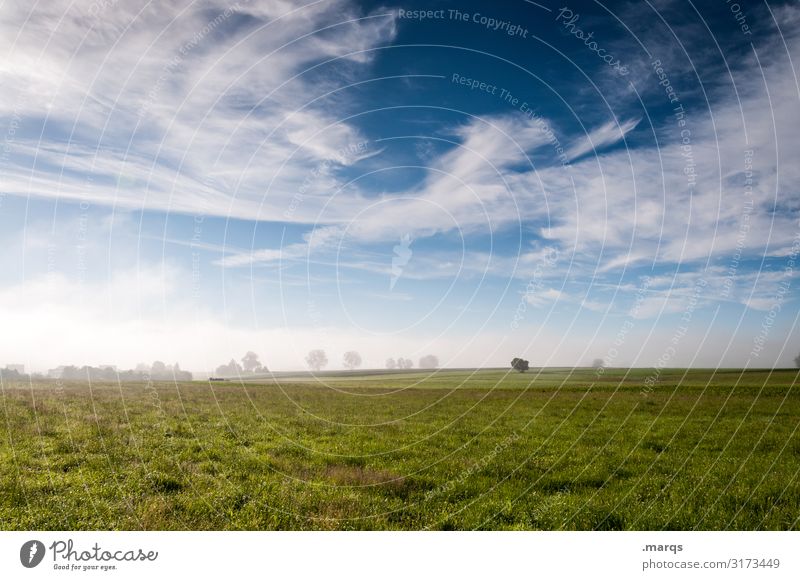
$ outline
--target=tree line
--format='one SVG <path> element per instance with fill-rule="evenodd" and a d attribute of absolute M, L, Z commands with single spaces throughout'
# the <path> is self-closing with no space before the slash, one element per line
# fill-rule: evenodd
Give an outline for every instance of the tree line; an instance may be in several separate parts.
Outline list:
<path fill-rule="evenodd" d="M 46 376 L 39 373 L 25 374 L 14 370 L 4 369 L 0 370 L 0 377 L 13 380 L 29 379 L 38 380 L 48 378 L 75 381 L 145 381 L 152 380 L 191 381 L 193 377 L 191 372 L 182 370 L 177 362 L 171 365 L 158 360 L 149 365 L 141 362 L 133 369 L 119 370 L 114 366 L 66 365 L 50 370 Z"/>
<path fill-rule="evenodd" d="M 320 349 L 314 349 L 309 352 L 306 358 L 306 362 L 310 369 L 317 372 L 323 369 L 329 363 L 328 358 L 324 350 Z M 342 365 L 349 370 L 353 370 L 361 366 L 362 362 L 362 356 L 356 351 L 346 351 L 343 356 Z M 410 359 L 402 356 L 397 358 L 388 358 L 385 362 L 386 368 L 391 370 L 396 369 L 410 369 L 414 367 L 414 362 Z M 434 369 L 439 367 L 439 358 L 435 355 L 425 355 L 419 359 L 418 363 L 419 369 Z"/>
<path fill-rule="evenodd" d="M 252 351 L 248 351 L 239 361 L 232 358 L 229 362 L 221 365 L 215 369 L 214 376 L 220 378 L 234 378 L 251 376 L 270 372 L 268 367 L 260 362 L 259 355 Z M 321 349 L 311 349 L 305 358 L 306 365 L 313 371 L 318 372 L 322 370 L 330 363 L 325 350 Z M 351 350 L 344 353 L 342 357 L 342 366 L 350 370 L 355 370 L 362 365 L 363 360 L 359 352 Z M 414 367 L 414 363 L 410 358 L 400 357 L 387 359 L 385 365 L 387 369 L 410 369 Z M 423 369 L 434 369 L 439 367 L 439 358 L 435 355 L 425 355 L 418 359 L 418 368 Z"/>

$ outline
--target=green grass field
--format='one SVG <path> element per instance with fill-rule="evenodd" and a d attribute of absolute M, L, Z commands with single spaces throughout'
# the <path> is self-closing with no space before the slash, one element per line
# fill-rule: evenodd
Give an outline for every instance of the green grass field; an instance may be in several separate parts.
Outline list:
<path fill-rule="evenodd" d="M 652 393 L 642 389 L 650 370 L 609 370 L 599 378 L 590 369 L 536 369 L 524 374 L 497 371 L 418 373 L 290 378 L 265 383 L 95 384 L 3 384 L 0 453 L 0 521 L 3 529 L 402 529 L 797 529 L 800 514 L 800 394 L 797 371 L 663 371 Z"/>

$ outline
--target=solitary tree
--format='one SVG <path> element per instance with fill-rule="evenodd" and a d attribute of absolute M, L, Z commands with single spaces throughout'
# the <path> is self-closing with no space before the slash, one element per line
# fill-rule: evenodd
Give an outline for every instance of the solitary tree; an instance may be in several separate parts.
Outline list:
<path fill-rule="evenodd" d="M 262 372 L 262 371 L 266 370 L 260 363 L 258 354 L 252 351 L 248 351 L 241 359 L 242 367 L 245 372 L 252 373 Z"/>
<path fill-rule="evenodd" d="M 359 353 L 355 351 L 349 351 L 344 354 L 343 358 L 343 362 L 344 366 L 351 370 L 356 368 L 361 365 L 362 361 L 361 357 Z"/>
<path fill-rule="evenodd" d="M 797 367 L 800 368 L 800 355 L 799 353 L 797 357 L 795 357 L 794 361 Z"/>
<path fill-rule="evenodd" d="M 601 358 L 597 358 L 593 360 L 592 364 L 592 368 L 597 369 L 603 368 L 605 367 L 605 363 L 603 359 Z"/>
<path fill-rule="evenodd" d="M 307 356 L 306 361 L 309 367 L 314 371 L 320 371 L 323 367 L 327 365 L 328 361 L 325 351 L 320 349 L 316 349 L 310 351 Z"/>
<path fill-rule="evenodd" d="M 519 358 L 515 357 L 511 362 L 511 367 L 519 372 L 524 372 L 529 370 L 529 361 Z"/>
<path fill-rule="evenodd" d="M 386 361 L 385 365 L 387 369 L 394 369 L 398 366 L 394 358 L 388 358 Z"/>
<path fill-rule="evenodd" d="M 427 355 L 419 358 L 419 368 L 424 369 L 436 369 L 439 365 L 439 361 L 437 356 L 433 355 Z"/>

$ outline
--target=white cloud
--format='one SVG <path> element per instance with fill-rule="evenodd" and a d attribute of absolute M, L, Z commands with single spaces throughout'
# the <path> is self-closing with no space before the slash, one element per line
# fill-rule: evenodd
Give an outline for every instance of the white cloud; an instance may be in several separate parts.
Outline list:
<path fill-rule="evenodd" d="M 425 153 L 430 170 L 419 184 L 397 195 L 342 187 L 333 168 L 382 154 L 372 143 L 364 154 L 343 158 L 340 152 L 366 139 L 354 125 L 340 121 L 348 112 L 336 90 L 371 59 L 369 49 L 391 41 L 396 34 L 393 17 L 374 13 L 363 19 L 351 3 L 341 0 L 296 10 L 291 2 L 246 3 L 194 45 L 196 38 L 225 5 L 120 3 L 94 18 L 90 2 L 6 6 L 0 30 L 0 111 L 19 114 L 30 130 L 46 116 L 52 133 L 72 134 L 69 141 L 46 132 L 44 141 L 19 137 L 3 170 L 4 190 L 24 195 L 66 198 L 127 207 L 315 224 L 304 241 L 224 255 L 215 263 L 229 268 L 298 260 L 343 248 L 341 266 L 389 275 L 391 261 L 364 255 L 363 247 L 409 236 L 417 241 L 444 232 L 465 239 L 465 251 L 417 252 L 402 273 L 405 280 L 492 276 L 525 278 L 537 269 L 537 255 L 527 247 L 522 256 L 499 256 L 470 246 L 471 236 L 532 227 L 561 252 L 560 264 L 541 277 L 545 290 L 527 299 L 532 306 L 568 302 L 599 313 L 607 307 L 584 288 L 608 274 L 647 264 L 689 264 L 694 271 L 654 283 L 637 315 L 644 319 L 682 311 L 706 263 L 712 263 L 703 300 L 718 301 L 732 252 L 738 247 L 745 205 L 741 182 L 745 149 L 752 149 L 757 176 L 742 256 L 785 255 L 797 232 L 798 199 L 800 136 L 797 81 L 788 61 L 765 49 L 761 69 L 751 56 L 732 73 L 742 102 L 730 96 L 730 86 L 713 95 L 713 118 L 694 110 L 688 118 L 697 182 L 693 192 L 687 187 L 687 161 L 673 117 L 653 120 L 660 147 L 602 151 L 641 125 L 639 118 L 603 124 L 566 145 L 569 167 L 548 166 L 550 141 L 540 126 L 521 115 L 495 115 L 470 119 L 438 137 L 444 154 Z M 0 291 L 0 318 L 19 331 L 0 341 L 5 356 L 21 359 L 32 352 L 48 365 L 68 361 L 127 365 L 156 356 L 197 368 L 262 343 L 282 367 L 302 367 L 302 356 L 319 341 L 329 350 L 358 347 L 367 360 L 420 348 L 419 336 L 367 341 L 346 329 L 243 329 L 178 306 L 175 278 L 157 269 L 115 274 L 108 285 L 94 286 L 53 278 L 46 284 L 38 279 Z M 739 273 L 729 298 L 756 310 L 770 306 L 777 279 L 768 275 Z M 436 344 L 454 364 L 495 362 L 496 338 Z M 588 346 L 569 336 L 564 347 L 558 330 L 546 334 L 540 362 L 572 364 Z M 340 56 L 336 72 L 316 64 Z M 796 36 L 789 36 L 790 54 L 799 60 Z M 512 347 L 523 352 L 526 342 L 517 338 Z M 777 200 L 791 211 L 771 211 Z M 560 285 L 569 276 L 579 284 Z"/>
<path fill-rule="evenodd" d="M 562 298 L 562 292 L 554 288 L 547 288 L 539 291 L 529 292 L 524 295 L 526 302 L 534 306 L 538 307 L 558 301 Z"/>
<path fill-rule="evenodd" d="M 0 73 L 0 112 L 20 115 L 23 127 L 33 133 L 45 117 L 48 123 L 42 139 L 25 140 L 20 131 L 4 174 L 4 189 L 15 194 L 75 199 L 120 206 L 259 219 L 310 220 L 314 208 L 301 208 L 289 219 L 283 214 L 311 168 L 325 161 L 348 164 L 359 157 L 341 158 L 340 151 L 365 140 L 353 126 L 339 121 L 342 103 L 324 95 L 347 79 L 349 67 L 369 64 L 374 46 L 391 41 L 395 34 L 393 14 L 360 14 L 349 0 L 335 0 L 301 8 L 286 2 L 193 3 L 183 2 L 152 4 L 143 2 L 105 3 L 85 1 L 6 6 L 0 30 Z M 314 184 L 315 191 L 327 191 L 334 182 L 328 174 Z M 336 58 L 336 63 L 313 69 L 316 64 Z M 69 142 L 52 134 L 69 132 Z"/>
<path fill-rule="evenodd" d="M 579 253 L 584 260 L 595 259 L 591 266 L 607 273 L 637 265 L 690 263 L 700 268 L 705 262 L 728 265 L 737 249 L 741 251 L 740 260 L 785 254 L 798 233 L 797 214 L 800 202 L 796 185 L 800 180 L 800 167 L 792 161 L 800 152 L 800 117 L 794 113 L 800 100 L 793 70 L 784 49 L 783 59 L 775 56 L 778 47 L 768 43 L 763 53 L 772 55 L 760 70 L 755 57 L 746 58 L 733 73 L 739 100 L 727 84 L 713 95 L 712 118 L 698 110 L 686 111 L 691 159 L 687 155 L 680 128 L 672 115 L 653 120 L 660 147 L 645 147 L 602 154 L 573 164 L 568 172 L 557 169 L 546 169 L 527 177 L 528 190 L 543 182 L 548 201 L 547 212 L 538 216 L 551 224 L 541 232 L 565 251 Z M 752 196 L 745 191 L 746 150 L 752 150 L 753 182 Z M 799 59 L 797 37 L 787 38 L 791 57 Z M 690 189 L 688 171 L 696 172 L 696 185 Z M 640 81 L 652 83 L 652 78 Z"/>
<path fill-rule="evenodd" d="M 365 139 L 354 127 L 340 121 L 325 98 L 311 106 L 305 104 L 339 86 L 321 74 L 301 74 L 308 65 L 390 41 L 396 32 L 392 18 L 377 13 L 355 23 L 337 25 L 358 15 L 348 3 L 285 12 L 287 3 L 242 4 L 237 14 L 218 24 L 212 52 L 202 38 L 175 67 L 171 63 L 224 5 L 200 12 L 191 5 L 168 8 L 167 15 L 147 10 L 135 20 L 133 7 L 92 20 L 88 42 L 81 43 L 90 3 L 73 5 L 60 25 L 63 7 L 13 12 L 6 26 L 22 31 L 0 68 L 2 79 L 13 89 L 0 96 L 0 105 L 34 117 L 55 101 L 50 121 L 77 126 L 72 143 L 15 143 L 16 166 L 10 165 L 4 175 L 12 192 L 83 199 L 126 206 L 318 224 L 311 239 L 321 248 L 342 242 L 373 243 L 409 234 L 416 239 L 444 232 L 493 232 L 527 222 L 548 223 L 540 232 L 564 250 L 599 259 L 591 268 L 606 271 L 653 261 L 682 262 L 731 252 L 737 242 L 737 227 L 742 211 L 740 189 L 726 179 L 741 172 L 743 163 L 742 117 L 745 121 L 759 174 L 747 252 L 784 252 L 791 242 L 792 224 L 785 215 L 771 215 L 767 206 L 778 196 L 783 203 L 796 198 L 784 185 L 800 180 L 800 171 L 789 161 L 798 149 L 797 88 L 784 60 L 772 59 L 763 69 L 770 86 L 771 106 L 766 106 L 753 59 L 744 64 L 738 88 L 744 105 L 721 95 L 711 118 L 690 117 L 698 182 L 693 195 L 688 192 L 679 135 L 671 118 L 663 119 L 661 147 L 619 151 L 560 167 L 532 167 L 539 151 L 550 142 L 540 126 L 519 114 L 474 118 L 450 131 L 454 147 L 432 160 L 427 178 L 418 186 L 399 195 L 376 195 L 351 187 L 345 190 L 324 163 L 344 162 L 339 151 Z M 614 143 L 641 124 L 640 119 L 607 122 L 566 147 L 570 159 Z M 222 260 L 223 265 L 240 266 L 302 254 L 300 246 L 291 249 L 263 248 Z M 57 29 L 39 67 L 30 66 L 50 27 Z M 369 61 L 368 52 L 343 58 L 358 67 Z M 137 119 L 143 103 L 148 104 L 146 117 Z M 379 152 L 375 148 L 349 162 Z M 292 204 L 301 188 L 303 202 Z M 104 127 L 103 142 L 94 127 Z"/>
<path fill-rule="evenodd" d="M 584 155 L 590 152 L 598 153 L 601 149 L 618 142 L 624 139 L 626 135 L 638 125 L 641 119 L 630 119 L 621 123 L 616 120 L 607 122 L 599 127 L 590 131 L 583 140 L 577 142 L 571 146 L 566 151 L 566 156 L 571 161 Z"/>

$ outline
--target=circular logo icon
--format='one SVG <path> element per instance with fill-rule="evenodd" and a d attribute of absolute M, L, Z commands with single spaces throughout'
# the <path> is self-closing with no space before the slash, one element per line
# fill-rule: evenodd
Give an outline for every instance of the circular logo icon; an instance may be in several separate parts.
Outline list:
<path fill-rule="evenodd" d="M 33 568 L 40 564 L 45 555 L 45 547 L 43 543 L 37 540 L 30 540 L 23 544 L 20 550 L 20 560 L 23 566 L 27 568 Z"/>

